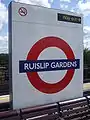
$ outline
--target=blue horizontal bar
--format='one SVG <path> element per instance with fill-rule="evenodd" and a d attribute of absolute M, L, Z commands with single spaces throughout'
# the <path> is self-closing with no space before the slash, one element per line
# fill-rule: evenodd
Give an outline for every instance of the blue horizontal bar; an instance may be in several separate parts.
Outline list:
<path fill-rule="evenodd" d="M 19 71 L 20 73 L 29 72 L 36 72 L 51 71 L 63 70 L 74 69 L 79 69 L 80 67 L 80 59 L 69 60 L 67 59 L 62 59 L 58 60 L 35 60 L 37 61 L 33 60 L 28 61 L 30 60 L 20 60 L 19 63 Z"/>

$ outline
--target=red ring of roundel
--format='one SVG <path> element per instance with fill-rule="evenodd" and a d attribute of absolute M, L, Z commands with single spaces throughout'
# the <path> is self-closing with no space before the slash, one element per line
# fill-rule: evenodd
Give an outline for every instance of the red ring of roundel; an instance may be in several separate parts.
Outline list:
<path fill-rule="evenodd" d="M 33 45 L 33 46 L 30 50 L 27 56 L 27 60 L 37 60 L 38 57 L 43 50 L 49 47 L 56 47 L 62 50 L 65 54 L 68 60 L 69 59 L 73 59 L 71 60 L 75 59 L 75 57 L 73 52 L 71 48 L 64 40 L 57 37 L 53 37 L 54 36 L 50 37 L 45 37 L 41 39 Z M 52 84 L 44 82 L 39 76 L 37 72 L 28 72 L 26 73 L 29 80 L 34 87 L 41 92 L 45 93 L 50 94 L 56 93 L 62 90 L 69 84 L 73 77 L 75 71 L 74 69 L 71 69 L 67 70 L 67 71 L 64 77 L 59 82 Z"/>

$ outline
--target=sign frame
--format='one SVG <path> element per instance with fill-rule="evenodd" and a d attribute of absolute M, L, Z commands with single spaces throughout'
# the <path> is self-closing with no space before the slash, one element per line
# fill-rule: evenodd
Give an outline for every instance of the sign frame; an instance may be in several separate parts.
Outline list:
<path fill-rule="evenodd" d="M 9 5 L 8 9 L 9 13 L 8 18 L 9 18 L 8 23 L 9 28 L 8 26 L 9 36 L 9 79 L 10 83 L 9 84 L 10 88 L 9 86 L 10 90 L 10 98 L 11 108 L 13 109 L 17 109 L 17 106 L 16 108 L 13 104 L 13 100 L 15 99 L 13 95 L 14 94 L 13 91 L 13 87 L 14 87 L 12 79 L 13 79 L 13 76 L 12 63 L 13 65 L 12 60 L 12 55 L 13 53 L 12 52 L 13 48 L 12 43 L 13 39 L 12 34 L 12 22 L 13 20 L 12 15 L 13 11 L 12 4 L 15 3 L 16 4 L 16 2 L 11 2 Z M 81 22 L 81 23 L 80 23 L 69 21 L 60 20 L 62 21 L 57 20 L 57 18 L 55 18 L 56 21 L 59 26 L 59 22 L 61 24 L 63 21 L 64 23 L 67 22 L 66 25 L 68 23 L 69 24 L 68 27 L 71 23 L 73 27 L 74 24 L 76 24 L 76 27 L 80 25 L 82 25 L 82 19 L 81 15 L 80 14 Z M 73 15 L 73 13 L 69 12 L 68 12 L 57 10 L 57 14 L 59 14 L 61 11 L 61 15 L 63 13 L 65 15 L 67 14 L 65 14 L 66 12 L 69 17 L 69 13 L 72 17 Z M 29 56 L 30 58 L 32 57 L 33 58 L 33 56 L 31 56 L 31 53 L 30 52 L 32 51 L 26 52 L 28 53 L 28 57 L 26 54 L 27 57 L 26 60 L 29 60 Z M 20 4 L 20 7 L 24 7 L 24 5 L 27 6 L 27 4 L 17 3 L 18 4 Z M 48 103 L 40 104 L 43 105 L 53 103 L 54 103 L 54 102 L 50 102 Z M 55 93 L 55 91 L 53 92 L 50 91 L 50 93 L 46 92 L 49 94 L 53 93 L 54 95 Z M 28 73 L 27 74 L 28 79 L 30 77 L 28 76 L 32 76 Z M 72 51 L 72 55 L 74 59 L 75 57 L 75 56 Z M 28 14 L 24 16 L 19 16 L 22 17 L 23 17 L 23 20 L 25 16 L 26 17 Z M 33 51 L 33 46 L 32 48 L 29 49 Z M 74 71 L 76 70 L 72 70 L 73 75 L 74 73 Z M 51 9 L 45 8 L 44 9 L 50 10 Z M 79 17 L 79 15 L 75 15 L 78 17 Z M 61 39 L 63 40 L 63 38 L 58 38 Z M 55 102 L 60 102 L 58 101 L 60 100 L 56 101 Z M 26 105 L 26 107 L 30 107 L 28 106 Z M 81 28 L 79 28 L 83 30 L 82 31 L 84 30 Z M 51 36 L 53 37 L 56 35 Z M 40 105 L 39 103 L 37 106 Z M 31 6 L 34 7 L 36 6 Z M 40 38 L 43 39 L 45 38 Z M 61 90 L 63 89 L 62 87 Z M 40 7 L 42 8 L 44 7 Z M 34 107 L 33 105 L 32 107 Z M 29 8 L 29 5 L 28 6 Z M 27 10 L 28 12 L 28 9 Z M 53 9 L 52 10 L 53 12 Z M 17 11 L 18 13 L 18 10 Z M 62 49 L 63 51 L 63 48 Z M 81 60 L 80 61 L 81 63 Z M 65 89 L 65 86 L 64 87 Z M 18 108 L 19 109 L 19 106 Z"/>

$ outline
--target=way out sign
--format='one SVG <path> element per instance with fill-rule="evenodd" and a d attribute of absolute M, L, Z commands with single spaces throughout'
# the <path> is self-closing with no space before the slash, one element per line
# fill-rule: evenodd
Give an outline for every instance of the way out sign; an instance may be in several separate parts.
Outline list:
<path fill-rule="evenodd" d="M 25 108 L 26 107 L 31 107 L 48 104 L 71 99 L 82 97 L 83 93 L 82 85 L 83 81 L 83 52 L 82 29 L 82 15 L 76 15 L 75 17 L 73 13 L 71 13 L 57 10 L 44 8 L 42 7 L 34 6 L 12 2 L 9 7 L 9 34 L 10 32 L 9 41 L 9 51 L 11 54 L 10 58 L 10 62 L 12 63 L 10 68 L 11 92 L 11 97 L 12 105 L 13 109 Z M 27 11 L 25 15 L 20 15 L 25 13 L 25 11 Z M 25 8 L 21 10 L 20 12 L 20 8 Z"/>

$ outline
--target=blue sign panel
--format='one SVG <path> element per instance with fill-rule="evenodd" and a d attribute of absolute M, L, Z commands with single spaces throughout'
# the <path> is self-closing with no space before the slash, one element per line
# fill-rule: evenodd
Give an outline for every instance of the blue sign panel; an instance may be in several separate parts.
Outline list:
<path fill-rule="evenodd" d="M 32 60 L 34 61 L 30 60 L 31 61 L 25 60 L 19 61 L 19 71 L 20 73 L 29 72 L 36 72 L 51 71 L 62 70 L 75 69 L 79 69 L 80 67 L 80 59 L 69 60 L 67 59 L 61 59 L 59 60 L 38 60 L 36 61 Z"/>

